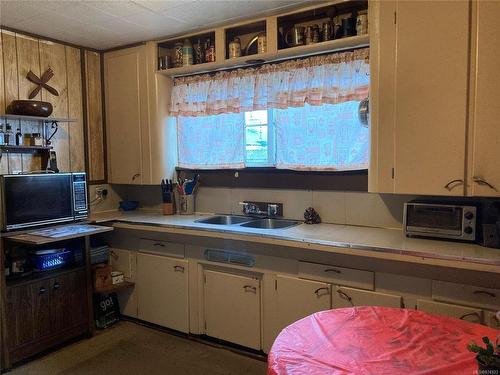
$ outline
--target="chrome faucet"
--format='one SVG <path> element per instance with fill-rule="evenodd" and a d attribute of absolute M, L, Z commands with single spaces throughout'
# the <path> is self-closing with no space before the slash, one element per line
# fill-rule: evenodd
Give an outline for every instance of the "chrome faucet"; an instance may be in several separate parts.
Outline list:
<path fill-rule="evenodd" d="M 239 202 L 239 204 L 243 206 L 242 210 L 245 215 L 251 215 L 271 217 L 281 216 L 282 211 L 282 204 L 278 203 L 270 203 L 250 202 Z M 261 210 L 261 207 L 265 205 L 267 210 Z M 260 203 L 260 207 L 259 207 L 258 203 Z"/>

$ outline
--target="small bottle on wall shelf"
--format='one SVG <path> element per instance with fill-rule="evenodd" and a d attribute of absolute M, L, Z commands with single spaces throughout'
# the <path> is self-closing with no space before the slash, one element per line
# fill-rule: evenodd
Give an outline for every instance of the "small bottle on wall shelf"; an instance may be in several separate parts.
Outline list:
<path fill-rule="evenodd" d="M 19 128 L 17 128 L 17 131 L 15 135 L 15 144 L 18 146 L 22 145 L 23 143 L 21 129 Z"/>
<path fill-rule="evenodd" d="M 12 145 L 13 143 L 13 137 L 12 128 L 10 124 L 8 123 L 6 123 L 6 125 L 4 137 L 4 144 L 7 145 Z"/>

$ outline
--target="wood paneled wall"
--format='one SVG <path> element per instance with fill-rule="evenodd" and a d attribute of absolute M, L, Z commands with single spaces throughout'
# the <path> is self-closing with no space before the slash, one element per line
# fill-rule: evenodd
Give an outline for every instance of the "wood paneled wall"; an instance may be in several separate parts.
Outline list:
<path fill-rule="evenodd" d="M 55 74 L 49 84 L 58 90 L 60 96 L 54 96 L 43 88 L 35 99 L 51 102 L 54 108 L 52 116 L 74 118 L 76 122 L 59 124 L 59 130 L 52 140 L 52 144 L 57 154 L 58 166 L 61 171 L 86 171 L 85 146 L 85 138 L 95 143 L 95 139 L 103 139 L 102 105 L 99 106 L 99 115 L 94 115 L 82 105 L 90 100 L 101 101 L 100 65 L 98 83 L 89 84 L 82 81 L 82 53 L 88 56 L 83 49 L 36 38 L 1 29 L 0 48 L 0 113 L 5 113 L 6 106 L 14 99 L 28 99 L 29 92 L 36 86 L 26 79 L 26 75 L 30 69 L 38 76 L 51 67 Z M 40 156 L 12 154 L 3 156 L 0 160 L 0 174 L 35 171 L 40 169 Z M 105 180 L 105 175 L 93 172 L 99 169 L 104 172 L 104 152 L 100 155 L 90 154 L 93 166 L 89 171 L 89 180 Z M 20 127 L 23 133 L 41 132 L 41 126 L 38 122 L 10 121 L 14 132 Z M 87 127 L 87 137 L 84 136 L 84 113 L 85 109 L 87 116 L 92 115 L 87 123 L 93 125 Z M 90 68 L 92 81 L 96 77 Z M 86 91 L 86 101 L 82 99 Z"/>

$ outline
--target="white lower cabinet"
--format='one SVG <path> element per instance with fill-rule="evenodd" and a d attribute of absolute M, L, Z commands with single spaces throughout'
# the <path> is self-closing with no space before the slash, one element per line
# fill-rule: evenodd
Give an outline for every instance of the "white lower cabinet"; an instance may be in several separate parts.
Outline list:
<path fill-rule="evenodd" d="M 275 287 L 276 319 L 275 318 L 276 336 L 284 328 L 294 322 L 309 315 L 319 311 L 331 309 L 331 284 L 308 280 L 287 276 L 277 275 Z"/>
<path fill-rule="evenodd" d="M 485 311 L 484 314 L 485 324 L 489 326 L 498 330 L 500 330 L 500 318 L 495 314 L 498 312 L 494 311 Z"/>
<path fill-rule="evenodd" d="M 138 253 L 137 258 L 137 285 L 136 285 L 138 296 L 138 318 L 142 320 L 187 333 L 189 329 L 188 288 L 188 261 L 183 259 L 177 259 L 164 256 L 142 253 Z"/>
<path fill-rule="evenodd" d="M 357 306 L 380 306 L 400 308 L 402 305 L 402 298 L 400 295 L 396 295 L 351 288 L 346 287 L 334 286 L 332 293 L 332 304 L 333 308 L 337 308 Z"/>
<path fill-rule="evenodd" d="M 417 309 L 426 312 L 437 315 L 447 316 L 456 318 L 476 323 L 483 323 L 483 312 L 481 309 L 464 306 L 445 303 L 428 300 L 417 300 Z"/>
<path fill-rule="evenodd" d="M 125 281 L 136 282 L 137 253 L 133 251 L 111 248 L 110 251 L 110 263 L 113 271 L 119 271 L 123 272 Z M 121 314 L 132 317 L 137 318 L 137 311 L 138 307 L 137 296 L 137 289 L 135 287 L 124 289 L 117 293 Z"/>
<path fill-rule="evenodd" d="M 204 269 L 204 309 L 205 333 L 209 336 L 257 350 L 261 349 L 261 296 L 260 279 L 250 276 L 214 271 Z"/>

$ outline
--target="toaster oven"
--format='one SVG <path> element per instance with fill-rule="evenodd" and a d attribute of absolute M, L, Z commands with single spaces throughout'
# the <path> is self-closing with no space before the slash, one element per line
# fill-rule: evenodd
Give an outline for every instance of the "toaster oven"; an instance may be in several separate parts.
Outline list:
<path fill-rule="evenodd" d="M 414 201 L 405 203 L 404 210 L 404 227 L 405 235 L 409 237 L 427 237 L 466 241 L 476 241 L 476 232 L 477 206 L 459 204 L 420 202 Z"/>

